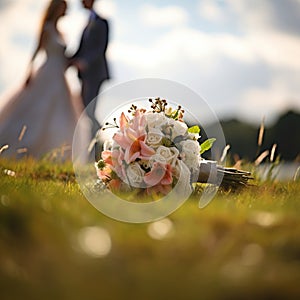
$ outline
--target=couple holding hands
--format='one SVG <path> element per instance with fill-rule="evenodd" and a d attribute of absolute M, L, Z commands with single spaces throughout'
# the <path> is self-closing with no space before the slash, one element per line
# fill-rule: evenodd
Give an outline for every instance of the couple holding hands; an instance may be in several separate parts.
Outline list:
<path fill-rule="evenodd" d="M 65 77 L 65 71 L 70 66 L 76 67 L 78 71 L 78 76 L 81 83 L 81 97 L 82 103 L 90 120 L 92 136 L 96 133 L 100 126 L 95 118 L 95 111 L 96 101 L 91 101 L 96 98 L 103 82 L 109 78 L 109 73 L 105 55 L 108 43 L 108 22 L 97 14 L 93 8 L 94 0 L 82 0 L 83 7 L 91 12 L 87 25 L 83 31 L 78 50 L 70 58 L 65 55 L 66 46 L 62 36 L 57 27 L 58 20 L 65 15 L 68 3 L 64 0 L 51 0 L 47 8 L 42 21 L 39 39 L 30 64 L 30 71 L 25 85 L 10 98 L 0 110 L 0 148 L 5 146 L 5 150 L 0 155 L 8 156 L 21 157 L 25 154 L 36 158 L 40 158 L 47 153 L 64 145 L 72 145 L 73 134 L 79 116 L 75 103 Z M 36 72 L 33 72 L 33 63 L 39 51 L 45 51 L 46 59 Z M 63 155 L 70 158 L 70 150 Z"/>

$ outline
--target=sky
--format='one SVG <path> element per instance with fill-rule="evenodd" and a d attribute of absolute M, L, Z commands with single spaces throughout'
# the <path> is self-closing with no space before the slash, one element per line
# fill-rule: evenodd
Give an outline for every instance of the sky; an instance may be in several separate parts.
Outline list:
<path fill-rule="evenodd" d="M 171 0 L 160 1 L 156 0 L 141 1 L 135 0 L 97 0 L 95 4 L 96 11 L 108 19 L 110 27 L 109 47 L 107 53 L 112 79 L 102 89 L 106 89 L 116 84 L 139 78 L 160 78 L 172 80 L 184 85 L 196 92 L 204 99 L 220 119 L 235 117 L 245 121 L 258 124 L 264 116 L 267 123 L 272 123 L 278 115 L 289 109 L 300 111 L 300 0 L 191 0 L 187 1 Z M 49 0 L 0 0 L 0 34 L 1 38 L 0 57 L 0 98 L 5 98 L 8 92 L 18 88 L 24 79 L 29 61 L 36 44 L 40 20 Z M 65 37 L 68 54 L 73 53 L 78 46 L 80 35 L 87 21 L 88 14 L 81 6 L 80 0 L 68 0 L 68 14 L 60 21 L 59 26 Z M 73 71 L 69 70 L 67 76 L 71 87 L 75 92 L 79 87 Z"/>

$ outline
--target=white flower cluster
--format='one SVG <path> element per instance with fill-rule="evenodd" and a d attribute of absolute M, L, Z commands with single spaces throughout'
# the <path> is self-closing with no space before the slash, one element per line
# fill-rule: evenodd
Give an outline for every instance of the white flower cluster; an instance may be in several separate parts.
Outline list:
<path fill-rule="evenodd" d="M 199 169 L 200 159 L 200 151 L 201 149 L 197 139 L 199 135 L 188 132 L 188 126 L 182 121 L 175 120 L 167 117 L 163 112 L 159 113 L 148 113 L 145 115 L 146 119 L 147 137 L 147 143 L 156 150 L 156 154 L 151 159 L 151 161 L 158 161 L 169 164 L 173 167 L 176 167 L 178 159 L 182 160 L 187 166 L 191 173 L 197 173 Z M 168 141 L 171 142 L 172 147 L 168 145 Z"/>

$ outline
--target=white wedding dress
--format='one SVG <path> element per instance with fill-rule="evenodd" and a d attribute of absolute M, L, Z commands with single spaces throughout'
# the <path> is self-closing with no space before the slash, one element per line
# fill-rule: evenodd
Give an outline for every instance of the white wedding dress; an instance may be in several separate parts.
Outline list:
<path fill-rule="evenodd" d="M 49 153 L 54 153 L 53 149 L 64 149 L 63 158 L 70 158 L 73 135 L 77 119 L 74 103 L 72 101 L 71 94 L 65 78 L 66 60 L 64 53 L 66 47 L 60 35 L 55 29 L 53 25 L 48 24 L 46 27 L 48 39 L 45 44 L 46 60 L 42 66 L 38 69 L 27 87 L 22 88 L 10 98 L 0 111 L 0 148 L 6 144 L 10 147 L 1 153 L 0 156 L 13 156 L 18 158 L 25 155 L 40 158 Z M 19 136 L 23 129 L 23 137 Z"/>

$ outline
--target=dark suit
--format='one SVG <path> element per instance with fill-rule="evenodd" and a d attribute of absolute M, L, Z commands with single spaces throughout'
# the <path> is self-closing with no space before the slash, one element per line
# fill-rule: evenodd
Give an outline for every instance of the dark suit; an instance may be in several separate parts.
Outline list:
<path fill-rule="evenodd" d="M 93 11 L 91 11 L 91 16 L 88 24 L 84 30 L 81 39 L 78 50 L 71 59 L 75 61 L 77 60 L 83 62 L 85 66 L 84 70 L 78 70 L 78 76 L 81 81 L 82 87 L 81 95 L 86 112 L 92 123 L 91 126 L 91 134 L 92 138 L 96 136 L 100 126 L 95 116 L 96 101 L 91 101 L 97 97 L 102 83 L 107 79 L 109 79 L 109 72 L 105 55 L 108 43 L 108 22 Z M 96 142 L 95 149 L 95 153 L 90 155 L 94 156 L 97 161 L 99 158 L 99 146 Z"/>
<path fill-rule="evenodd" d="M 104 80 L 109 79 L 109 73 L 105 54 L 108 43 L 108 22 L 92 11 L 93 16 L 84 30 L 81 39 L 79 47 L 77 51 L 72 58 L 76 60 L 82 60 L 86 65 L 86 69 L 82 71 L 79 70 L 78 75 L 82 83 L 82 96 L 85 107 L 97 96 L 101 85 Z"/>

